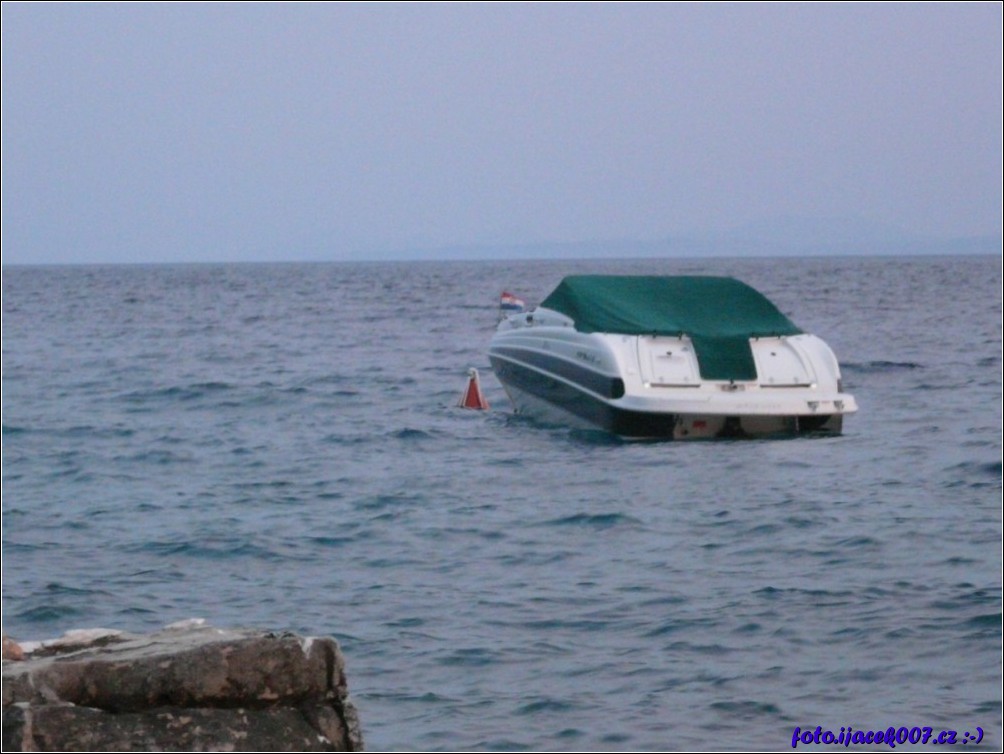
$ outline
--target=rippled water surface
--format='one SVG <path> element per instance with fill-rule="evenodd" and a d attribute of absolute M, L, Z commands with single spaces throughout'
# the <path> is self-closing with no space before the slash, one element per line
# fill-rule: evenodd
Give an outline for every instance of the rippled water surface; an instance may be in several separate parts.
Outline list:
<path fill-rule="evenodd" d="M 100 626 L 142 631 L 196 615 L 220 626 L 249 626 L 337 636 L 346 652 L 350 682 L 370 749 L 790 749 L 793 728 L 920 726 L 986 733 L 981 748 L 1001 746 L 1001 262 L 995 257 L 951 259 L 717 260 L 34 268 L 5 268 L 3 275 L 3 616 L 5 632 L 27 640 L 50 637 L 72 628 Z M 513 415 L 484 355 L 503 287 L 539 301 L 567 273 L 733 274 L 767 294 L 791 319 L 833 346 L 860 409 L 837 438 L 691 443 L 624 443 L 606 435 L 537 425 Z M 491 412 L 454 409 L 470 366 L 481 367 Z"/>

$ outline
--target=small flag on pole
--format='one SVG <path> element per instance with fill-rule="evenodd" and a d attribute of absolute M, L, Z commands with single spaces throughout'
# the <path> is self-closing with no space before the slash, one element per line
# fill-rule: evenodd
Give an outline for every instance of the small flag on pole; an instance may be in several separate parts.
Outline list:
<path fill-rule="evenodd" d="M 508 292 L 501 293 L 500 308 L 502 311 L 515 312 L 520 312 L 524 311 L 526 305 L 524 300 Z"/>

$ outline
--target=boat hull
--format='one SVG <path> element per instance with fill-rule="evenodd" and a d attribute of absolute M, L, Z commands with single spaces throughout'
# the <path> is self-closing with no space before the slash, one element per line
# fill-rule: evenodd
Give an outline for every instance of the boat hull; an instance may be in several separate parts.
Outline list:
<path fill-rule="evenodd" d="M 491 350 L 489 358 L 495 373 L 518 413 L 543 422 L 606 431 L 628 439 L 698 439 L 788 436 L 810 434 L 839 434 L 842 429 L 842 414 L 771 414 L 715 413 L 673 409 L 669 402 L 650 401 L 650 409 L 638 409 L 626 396 L 622 380 L 546 354 L 496 347 Z"/>

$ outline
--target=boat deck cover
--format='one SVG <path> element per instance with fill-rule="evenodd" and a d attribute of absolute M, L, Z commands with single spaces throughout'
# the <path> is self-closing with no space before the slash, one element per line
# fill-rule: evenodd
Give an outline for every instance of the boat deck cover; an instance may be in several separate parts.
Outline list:
<path fill-rule="evenodd" d="M 577 331 L 640 335 L 689 336 L 694 344 L 702 378 L 710 380 L 754 380 L 758 377 L 750 343 L 749 338 L 798 334 L 802 332 L 764 296 L 746 284 L 733 278 L 701 276 L 635 276 L 580 275 L 566 277 L 540 305 L 564 314 L 573 320 Z"/>

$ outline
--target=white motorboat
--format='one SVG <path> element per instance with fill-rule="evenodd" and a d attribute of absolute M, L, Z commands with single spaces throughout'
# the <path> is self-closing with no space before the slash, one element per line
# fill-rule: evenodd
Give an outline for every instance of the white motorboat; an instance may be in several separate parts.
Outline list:
<path fill-rule="evenodd" d="M 843 416 L 858 410 L 853 396 L 844 392 L 838 362 L 830 348 L 819 337 L 802 332 L 764 296 L 739 280 L 724 277 L 568 276 L 536 309 L 505 314 L 489 346 L 489 362 L 518 412 L 546 422 L 601 429 L 626 438 L 662 438 L 687 439 L 841 432 Z"/>

